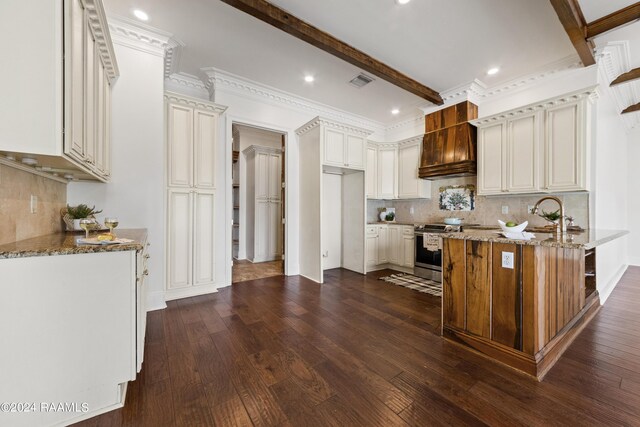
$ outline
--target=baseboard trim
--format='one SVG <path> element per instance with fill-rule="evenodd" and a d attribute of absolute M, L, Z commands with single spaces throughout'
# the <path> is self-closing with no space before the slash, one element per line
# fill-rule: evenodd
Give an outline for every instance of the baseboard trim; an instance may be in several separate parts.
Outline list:
<path fill-rule="evenodd" d="M 629 265 L 625 264 L 620 267 L 620 268 L 609 281 L 605 285 L 598 289 L 600 296 L 600 304 L 603 305 L 606 301 L 614 289 L 621 279 Z"/>
<path fill-rule="evenodd" d="M 147 299 L 147 312 L 152 311 L 165 309 L 167 307 L 165 299 L 165 291 L 155 291 L 149 293 Z"/>
<path fill-rule="evenodd" d="M 173 300 L 186 298 L 218 292 L 218 285 L 214 284 L 210 284 L 208 285 L 203 285 L 186 288 L 178 289 L 167 290 L 165 294 L 165 301 L 169 301 Z"/>
<path fill-rule="evenodd" d="M 633 266 L 640 266 L 640 257 L 630 257 L 629 260 L 629 264 Z"/>

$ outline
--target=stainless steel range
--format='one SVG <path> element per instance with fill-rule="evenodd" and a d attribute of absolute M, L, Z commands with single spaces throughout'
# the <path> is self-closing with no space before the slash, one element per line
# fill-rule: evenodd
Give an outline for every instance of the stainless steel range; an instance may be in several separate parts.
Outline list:
<path fill-rule="evenodd" d="M 442 282 L 442 240 L 436 235 L 439 234 L 453 232 L 460 232 L 464 229 L 462 225 L 430 224 L 417 224 L 415 227 L 415 250 L 414 275 L 438 282 Z M 424 239 L 425 233 L 432 235 L 433 239 L 426 245 Z"/>

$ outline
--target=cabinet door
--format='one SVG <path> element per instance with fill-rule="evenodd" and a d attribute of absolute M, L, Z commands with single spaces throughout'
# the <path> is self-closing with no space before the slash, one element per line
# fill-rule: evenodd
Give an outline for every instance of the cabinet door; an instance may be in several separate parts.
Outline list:
<path fill-rule="evenodd" d="M 191 286 L 192 280 L 192 223 L 192 193 L 188 190 L 170 190 L 168 196 L 168 288 L 173 289 Z"/>
<path fill-rule="evenodd" d="M 584 101 L 561 106 L 546 110 L 546 119 L 545 168 L 546 172 L 545 181 L 545 190 L 553 191 L 581 190 L 586 189 L 586 118 L 584 114 Z"/>
<path fill-rule="evenodd" d="M 377 179 L 378 199 L 392 199 L 396 198 L 397 152 L 396 148 L 378 148 L 378 158 L 377 162 L 378 170 Z"/>
<path fill-rule="evenodd" d="M 388 226 L 380 226 L 378 229 L 378 248 L 377 264 L 383 264 L 389 262 L 388 255 L 389 240 L 388 235 Z"/>
<path fill-rule="evenodd" d="M 392 264 L 400 265 L 402 257 L 401 254 L 402 230 L 402 226 L 393 225 L 389 225 L 388 228 L 388 262 Z"/>
<path fill-rule="evenodd" d="M 85 123 L 84 148 L 85 162 L 92 167 L 95 163 L 95 154 L 96 148 L 95 133 L 96 105 L 95 101 L 96 95 L 96 84 L 95 80 L 96 62 L 96 45 L 94 35 L 89 23 L 89 16 L 85 14 L 86 23 L 85 34 L 85 107 L 84 117 Z"/>
<path fill-rule="evenodd" d="M 280 200 L 281 196 L 281 156 L 278 154 L 269 154 L 268 177 L 268 197 L 272 200 Z"/>
<path fill-rule="evenodd" d="M 404 235 L 402 239 L 403 251 L 403 259 L 401 265 L 406 267 L 413 268 L 415 260 L 415 237 L 412 233 L 412 235 Z"/>
<path fill-rule="evenodd" d="M 372 199 L 377 198 L 377 151 L 375 147 L 370 146 L 367 147 L 366 162 L 366 197 Z"/>
<path fill-rule="evenodd" d="M 343 132 L 330 129 L 325 129 L 324 146 L 324 164 L 343 167 L 345 164 L 345 136 Z"/>
<path fill-rule="evenodd" d="M 421 144 L 418 143 L 399 147 L 398 152 L 398 198 L 431 198 L 431 181 L 420 179 L 418 175 L 418 170 L 420 165 L 421 149 Z"/>
<path fill-rule="evenodd" d="M 346 166 L 351 169 L 364 169 L 365 162 L 365 158 L 366 142 L 365 138 L 351 135 L 347 135 L 347 141 Z"/>
<path fill-rule="evenodd" d="M 268 199 L 270 194 L 270 160 L 270 155 L 266 153 L 255 153 L 255 197 L 259 199 Z"/>
<path fill-rule="evenodd" d="M 85 70 L 84 66 L 85 52 L 85 34 L 87 30 L 84 18 L 84 4 L 82 0 L 71 0 L 67 2 L 68 8 L 67 12 L 68 20 L 65 24 L 65 49 L 66 53 L 65 70 L 65 130 L 64 153 L 80 161 L 84 161 L 84 137 L 85 131 L 84 127 L 85 99 Z"/>
<path fill-rule="evenodd" d="M 367 269 L 375 267 L 378 263 L 378 234 L 368 234 L 366 237 L 366 263 Z"/>
<path fill-rule="evenodd" d="M 215 270 L 214 266 L 215 252 L 215 222 L 214 218 L 215 198 L 214 193 L 210 192 L 203 192 L 199 191 L 194 193 L 193 208 L 194 213 L 193 216 L 194 225 L 193 236 L 194 243 L 193 254 L 193 285 L 197 285 L 210 284 L 215 282 Z"/>
<path fill-rule="evenodd" d="M 195 168 L 194 172 L 195 178 L 194 186 L 205 189 L 215 189 L 215 155 L 216 143 L 217 117 L 215 113 L 201 110 L 194 110 L 194 149 L 195 159 L 194 157 Z"/>
<path fill-rule="evenodd" d="M 503 168 L 506 158 L 504 157 L 505 147 L 505 121 L 487 126 L 478 129 L 478 194 L 484 195 L 491 194 L 499 194 L 506 190 L 504 177 L 505 173 Z"/>
<path fill-rule="evenodd" d="M 536 113 L 508 121 L 507 136 L 507 189 L 509 192 L 520 193 L 535 192 L 539 191 L 539 161 L 540 115 Z"/>
<path fill-rule="evenodd" d="M 168 185 L 176 187 L 188 187 L 192 185 L 193 177 L 193 109 L 175 104 L 168 104 L 167 134 L 168 152 Z"/>
<path fill-rule="evenodd" d="M 268 259 L 276 259 L 282 254 L 281 245 L 281 206 L 280 202 L 271 200 L 269 203 L 269 218 L 268 253 Z"/>
<path fill-rule="evenodd" d="M 104 139 L 103 148 L 104 176 L 109 177 L 111 173 L 111 101 L 111 83 L 105 74 L 103 91 L 104 95 Z"/>
<path fill-rule="evenodd" d="M 254 249 L 254 261 L 263 261 L 268 259 L 270 243 L 270 237 L 272 232 L 270 223 L 271 219 L 270 208 L 270 202 L 267 200 L 256 200 L 255 211 Z"/>
<path fill-rule="evenodd" d="M 104 97 L 105 84 L 104 80 L 106 79 L 104 66 L 101 58 L 97 50 L 97 44 L 95 57 L 96 61 L 95 72 L 95 94 L 96 92 L 95 101 L 94 119 L 95 125 L 95 169 L 98 174 L 105 176 L 105 151 L 104 146 L 106 142 L 104 129 L 105 125 L 105 95 Z"/>

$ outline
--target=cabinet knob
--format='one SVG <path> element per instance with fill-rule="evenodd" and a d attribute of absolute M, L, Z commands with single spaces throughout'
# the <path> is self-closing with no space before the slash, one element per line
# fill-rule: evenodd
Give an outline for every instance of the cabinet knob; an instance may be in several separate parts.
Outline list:
<path fill-rule="evenodd" d="M 143 273 L 144 276 L 148 276 L 149 274 L 149 273 L 148 269 L 145 269 Z"/>
<path fill-rule="evenodd" d="M 149 259 L 150 257 L 150 255 L 149 254 L 145 254 L 144 257 L 145 259 Z"/>

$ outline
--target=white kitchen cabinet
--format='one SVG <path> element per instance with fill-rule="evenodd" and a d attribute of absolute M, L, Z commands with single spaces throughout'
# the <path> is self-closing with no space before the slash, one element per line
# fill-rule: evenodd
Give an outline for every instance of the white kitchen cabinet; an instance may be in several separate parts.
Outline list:
<path fill-rule="evenodd" d="M 109 118 L 111 107 L 110 89 L 119 74 L 103 6 L 101 0 L 57 0 L 33 2 L 5 0 L 0 15 L 0 33 L 7 39 L 11 39 L 13 52 L 29 52 L 29 54 L 14 55 L 10 66 L 3 67 L 0 88 L 4 98 L 21 101 L 3 103 L 0 107 L 3 125 L 0 129 L 0 153 L 11 154 L 19 160 L 24 156 L 36 159 L 42 171 L 63 175 L 70 174 L 79 179 L 109 181 L 110 163 L 106 160 L 110 147 Z M 34 78 L 35 69 L 39 77 Z"/>
<path fill-rule="evenodd" d="M 261 262 L 279 259 L 282 255 L 281 231 L 282 227 L 281 202 L 281 170 L 282 154 L 280 149 L 252 145 L 242 152 L 246 156 L 247 182 L 247 207 L 246 211 L 247 257 L 251 262 Z"/>
<path fill-rule="evenodd" d="M 402 252 L 403 247 L 402 242 L 402 225 L 388 225 L 388 262 L 392 264 L 400 264 L 402 257 L 403 259 Z"/>
<path fill-rule="evenodd" d="M 367 271 L 390 267 L 401 267 L 406 268 L 402 271 L 411 271 L 414 266 L 415 243 L 414 226 L 394 224 L 371 224 L 366 226 L 365 234 L 366 238 L 366 259 Z"/>
<path fill-rule="evenodd" d="M 377 263 L 380 264 L 388 263 L 389 261 L 388 254 L 389 256 L 389 231 L 387 226 L 383 225 L 378 227 L 378 236 L 377 259 Z"/>
<path fill-rule="evenodd" d="M 588 183 L 591 104 L 593 88 L 581 92 L 546 101 L 478 120 L 474 122 L 478 129 L 478 195 L 517 194 L 547 192 L 584 191 L 589 189 Z"/>
<path fill-rule="evenodd" d="M 367 271 L 375 268 L 378 264 L 378 226 L 374 225 L 368 225 L 365 232 L 366 246 L 366 263 Z"/>
<path fill-rule="evenodd" d="M 376 145 L 368 144 L 366 154 L 366 197 L 369 199 L 377 199 L 377 150 Z"/>
<path fill-rule="evenodd" d="M 403 226 L 402 247 L 402 251 L 403 257 L 400 264 L 405 267 L 412 268 L 414 267 L 415 259 L 415 241 L 414 226 Z"/>
<path fill-rule="evenodd" d="M 395 199 L 397 196 L 397 155 L 398 151 L 396 146 L 392 146 L 390 147 L 386 145 L 379 145 L 377 152 L 377 199 Z"/>
<path fill-rule="evenodd" d="M 356 135 L 342 130 L 328 127 L 324 129 L 323 158 L 323 164 L 333 166 L 344 168 L 364 170 L 366 154 L 366 138 L 360 135 Z"/>
<path fill-rule="evenodd" d="M 216 291 L 215 245 L 216 241 L 215 224 L 216 195 L 215 188 L 215 159 L 217 124 L 218 116 L 226 109 L 218 105 L 167 92 L 165 93 L 167 165 L 167 285 L 166 299 L 173 299 L 187 297 Z"/>
<path fill-rule="evenodd" d="M 422 138 L 415 140 L 409 140 L 398 145 L 398 199 L 431 198 L 431 180 L 419 179 L 418 172 L 420 166 L 421 156 Z"/>

